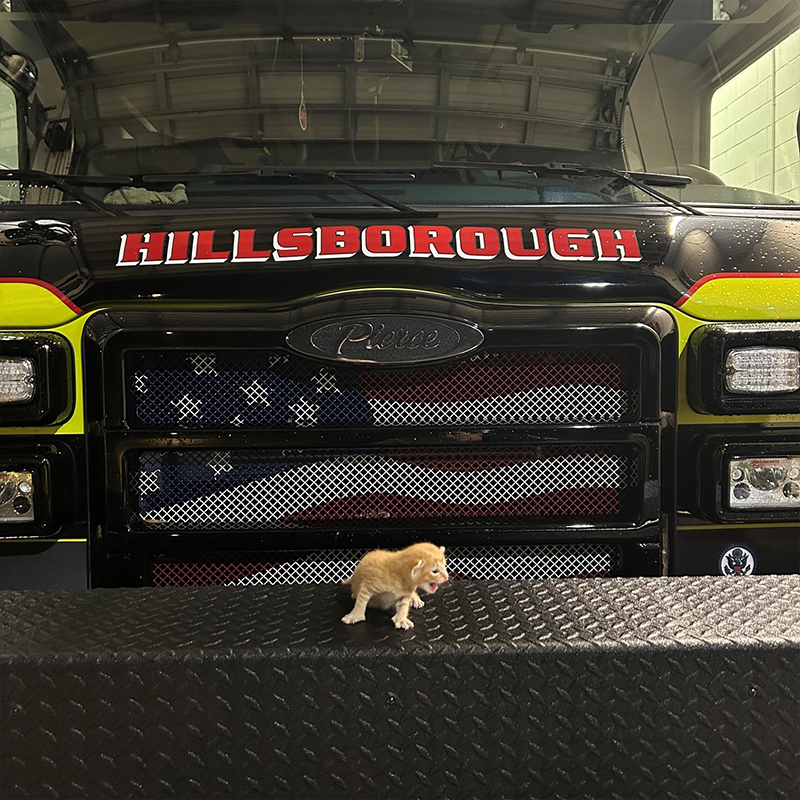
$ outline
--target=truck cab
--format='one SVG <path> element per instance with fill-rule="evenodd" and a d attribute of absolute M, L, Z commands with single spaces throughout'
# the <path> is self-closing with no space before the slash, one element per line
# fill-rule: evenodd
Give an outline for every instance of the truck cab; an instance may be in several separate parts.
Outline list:
<path fill-rule="evenodd" d="M 72 588 L 341 582 L 367 550 L 429 540 L 447 547 L 449 576 L 462 580 L 791 573 L 799 572 L 800 448 L 800 187 L 798 141 L 800 6 L 796 0 L 536 0 L 368 0 L 183 2 L 144 0 L 11 0 L 0 7 L 0 582 L 2 588 Z"/>

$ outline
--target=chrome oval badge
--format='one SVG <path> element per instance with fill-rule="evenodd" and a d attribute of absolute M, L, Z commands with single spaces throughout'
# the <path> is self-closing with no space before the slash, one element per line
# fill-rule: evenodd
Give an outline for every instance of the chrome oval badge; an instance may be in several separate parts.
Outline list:
<path fill-rule="evenodd" d="M 370 315 L 348 317 L 335 320 L 325 320 L 301 326 L 290 332 L 286 339 L 288 345 L 295 350 L 306 355 L 340 361 L 381 364 L 402 364 L 439 359 L 466 353 L 478 347 L 484 340 L 482 332 L 474 325 L 440 318 L 404 315 Z"/>

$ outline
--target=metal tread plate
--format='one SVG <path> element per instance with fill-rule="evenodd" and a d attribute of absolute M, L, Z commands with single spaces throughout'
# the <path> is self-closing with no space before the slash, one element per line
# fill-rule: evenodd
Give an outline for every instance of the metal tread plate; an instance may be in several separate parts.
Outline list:
<path fill-rule="evenodd" d="M 416 628 L 397 632 L 385 613 L 369 611 L 367 622 L 347 627 L 339 621 L 350 605 L 344 588 L 329 585 L 183 589 L 96 590 L 91 592 L 1 592 L 2 632 L 0 718 L 2 725 L 1 797 L 303 797 L 792 798 L 800 795 L 800 614 L 800 577 L 761 576 L 744 579 L 692 578 L 452 583 L 411 614 Z"/>

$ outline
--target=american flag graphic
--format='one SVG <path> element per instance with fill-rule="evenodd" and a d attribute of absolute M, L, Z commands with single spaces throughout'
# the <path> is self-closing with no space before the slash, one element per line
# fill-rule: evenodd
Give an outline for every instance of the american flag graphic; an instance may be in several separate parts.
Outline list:
<path fill-rule="evenodd" d="M 520 521 L 548 519 L 593 520 L 613 519 L 622 512 L 628 489 L 635 483 L 636 457 L 630 446 L 525 448 L 481 445 L 460 447 L 400 448 L 391 451 L 310 449 L 300 451 L 248 450 L 165 450 L 140 453 L 131 467 L 131 492 L 139 522 L 149 529 L 210 530 L 284 529 L 341 525 L 382 527 L 439 519 L 465 524 L 494 520 Z"/>
<path fill-rule="evenodd" d="M 131 466 L 130 490 L 139 525 L 148 529 L 205 530 L 253 530 L 345 526 L 399 526 L 440 519 L 468 525 L 490 520 L 522 521 L 543 519 L 596 520 L 618 518 L 637 460 L 627 447 L 505 447 L 480 444 L 467 438 L 461 447 L 282 451 L 181 449 L 140 453 Z M 484 352 L 456 362 L 401 369 L 371 369 L 356 365 L 325 365 L 288 354 L 269 351 L 135 352 L 127 355 L 128 388 L 133 427 L 231 430 L 237 428 L 374 428 L 383 426 L 506 425 L 624 419 L 634 403 L 632 368 L 624 348 L 617 349 Z"/>
<path fill-rule="evenodd" d="M 324 365 L 292 355 L 267 351 L 141 352 L 128 354 L 128 400 L 133 412 L 132 427 L 146 428 L 223 429 L 240 428 L 365 428 L 391 426 L 488 425 L 621 421 L 632 412 L 635 402 L 633 359 L 624 348 L 589 350 L 523 350 L 479 353 L 461 361 L 409 369 L 371 369 L 348 365 Z"/>

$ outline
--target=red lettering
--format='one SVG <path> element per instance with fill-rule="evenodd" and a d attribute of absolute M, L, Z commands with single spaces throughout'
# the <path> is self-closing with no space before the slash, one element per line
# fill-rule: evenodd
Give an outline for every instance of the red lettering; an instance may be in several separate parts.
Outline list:
<path fill-rule="evenodd" d="M 556 260 L 594 260 L 595 256 L 589 232 L 585 229 L 554 229 L 550 234 L 550 243 L 551 253 Z"/>
<path fill-rule="evenodd" d="M 317 228 L 317 257 L 321 259 L 332 258 L 346 258 L 354 256 L 359 250 L 360 243 L 358 227 L 350 226 L 329 226 Z"/>
<path fill-rule="evenodd" d="M 233 234 L 234 242 L 233 254 L 232 262 L 266 262 L 269 258 L 271 254 L 270 250 L 259 251 L 254 249 L 255 229 L 245 229 L 241 230 L 234 230 Z"/>
<path fill-rule="evenodd" d="M 635 231 L 631 230 L 620 230 L 598 229 L 593 231 L 599 252 L 598 261 L 638 261 L 642 259 Z"/>
<path fill-rule="evenodd" d="M 441 258 L 454 258 L 455 252 L 450 244 L 453 235 L 452 230 L 444 226 L 409 226 L 411 245 L 410 256 L 427 257 L 431 255 Z"/>
<path fill-rule="evenodd" d="M 230 251 L 213 251 L 213 240 L 216 230 L 202 230 L 192 232 L 193 245 L 191 263 L 222 263 L 227 262 L 230 258 Z"/>
<path fill-rule="evenodd" d="M 122 234 L 117 266 L 152 265 L 157 265 L 163 263 L 164 251 L 164 246 L 166 238 L 166 233 L 151 233 L 132 233 Z"/>
<path fill-rule="evenodd" d="M 284 228 L 276 232 L 273 237 L 274 257 L 276 261 L 282 261 L 301 260 L 307 258 L 313 251 L 313 230 L 309 228 Z"/>
<path fill-rule="evenodd" d="M 392 257 L 401 255 L 407 247 L 407 236 L 405 228 L 399 226 L 390 225 L 386 226 L 368 226 L 362 233 L 362 249 L 365 255 L 372 257 Z"/>
<path fill-rule="evenodd" d="M 500 253 L 500 243 L 498 231 L 494 228 L 484 227 L 465 227 L 458 230 L 456 236 L 456 249 L 461 257 L 469 259 L 492 259 Z"/>
<path fill-rule="evenodd" d="M 531 228 L 530 232 L 533 238 L 533 248 L 528 248 L 524 246 L 522 228 L 503 228 L 501 231 L 503 238 L 505 253 L 508 258 L 514 260 L 540 260 L 547 252 L 547 240 L 544 228 Z"/>
<path fill-rule="evenodd" d="M 166 265 L 185 264 L 189 259 L 189 243 L 191 231 L 177 231 L 171 232 L 167 235 L 167 253 L 165 263 Z"/>

